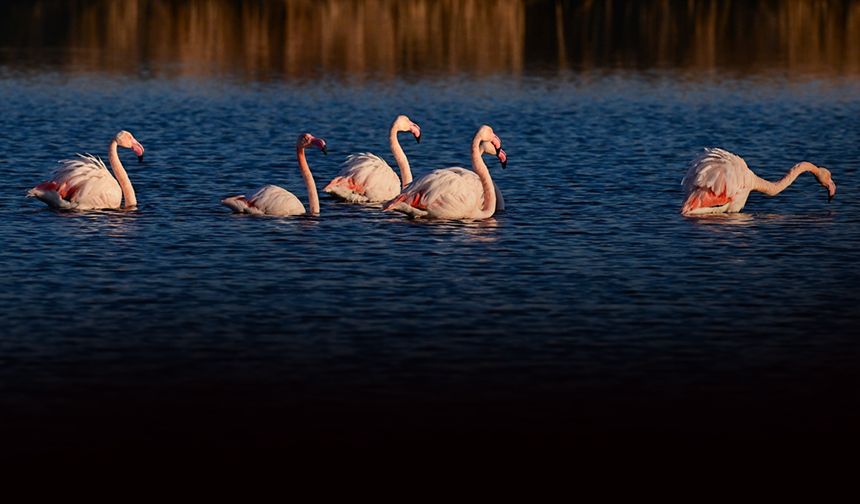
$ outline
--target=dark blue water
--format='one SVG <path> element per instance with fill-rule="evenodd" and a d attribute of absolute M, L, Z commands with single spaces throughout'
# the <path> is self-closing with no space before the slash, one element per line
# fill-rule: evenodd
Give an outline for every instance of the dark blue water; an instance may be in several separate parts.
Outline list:
<path fill-rule="evenodd" d="M 730 76 L 708 73 L 610 71 L 514 76 L 252 82 L 227 79 L 169 79 L 2 69 L 0 75 L 3 125 L 0 129 L 0 412 L 0 424 L 26 451 L 57 445 L 76 450 L 128 441 L 200 438 L 226 446 L 277 446 L 316 441 L 372 441 L 389 435 L 498 436 L 542 439 L 620 431 L 691 432 L 694 436 L 849 430 L 858 416 L 860 293 L 860 182 L 860 82 L 850 77 Z M 509 156 L 507 171 L 490 164 L 509 209 L 488 222 L 420 222 L 323 198 L 319 217 L 259 218 L 231 215 L 218 199 L 273 182 L 308 200 L 294 160 L 294 138 L 305 130 L 326 140 L 331 152 L 307 156 L 319 188 L 332 178 L 347 154 L 368 149 L 388 159 L 387 125 L 402 112 L 422 126 L 422 143 L 401 137 L 415 173 L 468 162 L 468 142 L 480 123 L 492 124 Z M 775 180 L 801 159 L 829 167 L 839 188 L 833 203 L 809 174 L 776 198 L 752 195 L 740 216 L 688 219 L 678 215 L 685 164 L 705 145 L 738 152 L 760 176 Z M 107 143 L 119 129 L 130 129 L 147 150 L 142 166 L 127 152 L 121 153 L 139 198 L 135 212 L 58 213 L 23 197 L 27 189 L 46 178 L 58 160 L 85 151 L 106 157 Z"/>

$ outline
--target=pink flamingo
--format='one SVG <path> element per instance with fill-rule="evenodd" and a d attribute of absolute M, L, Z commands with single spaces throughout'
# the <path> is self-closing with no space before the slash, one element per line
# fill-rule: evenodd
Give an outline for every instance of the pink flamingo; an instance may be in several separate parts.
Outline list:
<path fill-rule="evenodd" d="M 109 146 L 109 161 L 116 178 L 112 176 L 100 158 L 87 154 L 78 154 L 78 159 L 64 160 L 59 161 L 60 166 L 52 175 L 51 179 L 39 184 L 28 191 L 27 196 L 36 198 L 57 209 L 70 210 L 119 209 L 124 198 L 124 209 L 134 208 L 137 203 L 134 189 L 120 160 L 117 151 L 117 146 L 132 149 L 138 157 L 139 162 L 143 161 L 144 148 L 130 132 L 123 130 L 116 134 Z"/>
<path fill-rule="evenodd" d="M 408 160 L 397 138 L 398 132 L 411 132 L 419 144 L 421 136 L 420 127 L 404 115 L 399 115 L 391 125 L 389 136 L 390 147 L 401 174 L 400 179 L 392 168 L 381 158 L 371 153 L 360 153 L 347 156 L 338 175 L 322 190 L 344 201 L 355 203 L 376 203 L 389 200 L 397 196 L 401 189 L 413 180 Z"/>
<path fill-rule="evenodd" d="M 501 147 L 501 141 L 489 125 L 483 125 L 477 131 L 472 141 L 471 154 L 473 171 L 458 167 L 435 170 L 417 179 L 410 184 L 395 198 L 384 204 L 383 210 L 395 210 L 415 218 L 464 219 L 485 219 L 491 217 L 497 210 L 497 190 L 481 155 L 489 150 L 481 144 L 487 141 L 497 154 L 504 168 L 508 159 Z"/>
<path fill-rule="evenodd" d="M 828 189 L 828 202 L 835 196 L 836 186 L 828 169 L 804 161 L 793 166 L 779 182 L 770 182 L 759 177 L 751 171 L 741 157 L 719 148 L 706 148 L 703 153 L 693 160 L 682 182 L 685 192 L 685 200 L 681 210 L 683 215 L 694 215 L 741 212 L 751 191 L 755 190 L 770 196 L 775 196 L 791 185 L 798 176 L 807 171 L 812 172 L 820 184 Z"/>
<path fill-rule="evenodd" d="M 237 213 L 246 213 L 256 215 L 285 216 L 301 215 L 306 213 L 305 208 L 299 199 L 287 190 L 275 185 L 265 185 L 252 194 L 227 197 L 220 202 Z M 309 132 L 298 136 L 296 147 L 296 153 L 300 170 L 307 188 L 309 200 L 310 213 L 314 215 L 319 214 L 320 208 L 316 186 L 305 156 L 305 148 L 312 146 L 319 148 L 325 156 L 327 152 L 326 142 L 322 139 L 313 137 Z"/>

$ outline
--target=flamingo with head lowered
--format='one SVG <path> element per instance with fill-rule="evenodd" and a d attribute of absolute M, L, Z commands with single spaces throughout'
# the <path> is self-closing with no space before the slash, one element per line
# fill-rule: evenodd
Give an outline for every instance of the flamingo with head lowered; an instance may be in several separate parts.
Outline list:
<path fill-rule="evenodd" d="M 265 185 L 253 193 L 224 198 L 221 203 L 230 208 L 236 213 L 246 213 L 256 215 L 283 216 L 301 215 L 306 213 L 305 208 L 299 199 L 287 190 L 275 185 Z M 314 180 L 305 156 L 305 149 L 312 146 L 320 149 L 324 154 L 328 154 L 325 141 L 308 133 L 304 133 L 298 137 L 296 145 L 296 153 L 300 171 L 302 175 L 308 192 L 310 214 L 318 215 L 320 210 L 318 195 Z"/>
<path fill-rule="evenodd" d="M 130 132 L 123 130 L 116 134 L 109 146 L 109 161 L 116 179 L 110 173 L 100 158 L 87 154 L 83 155 L 79 154 L 77 159 L 63 160 L 59 162 L 60 166 L 52 175 L 51 179 L 39 184 L 28 191 L 27 196 L 36 198 L 57 209 L 74 210 L 118 209 L 124 201 L 124 209 L 134 208 L 137 204 L 135 191 L 118 156 L 117 147 L 132 149 L 138 157 L 139 162 L 143 161 L 144 148 Z"/>
<path fill-rule="evenodd" d="M 501 141 L 490 126 L 482 125 L 473 138 L 471 146 L 472 170 L 458 167 L 435 170 L 417 179 L 410 184 L 395 198 L 384 204 L 383 209 L 399 211 L 415 218 L 460 219 L 485 219 L 494 215 L 497 209 L 497 191 L 482 156 L 487 150 L 481 143 L 488 142 L 504 167 L 507 162 L 507 155 L 501 148 Z"/>
<path fill-rule="evenodd" d="M 371 153 L 359 153 L 348 156 L 337 176 L 322 190 L 346 202 L 359 203 L 377 203 L 392 199 L 407 185 L 413 180 L 408 160 L 397 138 L 398 132 L 411 132 L 418 143 L 421 136 L 420 127 L 404 115 L 399 115 L 392 123 L 389 134 L 390 148 L 401 174 L 400 179 L 392 168 L 381 158 Z"/>
<path fill-rule="evenodd" d="M 680 212 L 685 215 L 695 215 L 740 212 L 744 206 L 751 191 L 758 191 L 770 196 L 775 196 L 791 185 L 798 176 L 805 172 L 811 172 L 822 186 L 828 190 L 828 202 L 835 196 L 836 186 L 828 169 L 804 161 L 796 164 L 778 182 L 770 182 L 759 177 L 749 169 L 746 163 L 741 157 L 719 148 L 706 148 L 703 153 L 693 160 L 682 182 L 685 192 L 685 200 Z"/>

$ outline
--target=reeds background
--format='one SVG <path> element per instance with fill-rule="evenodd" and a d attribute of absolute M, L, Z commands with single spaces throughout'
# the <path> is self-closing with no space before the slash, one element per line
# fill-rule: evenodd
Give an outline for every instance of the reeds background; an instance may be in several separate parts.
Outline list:
<path fill-rule="evenodd" d="M 260 78 L 276 75 L 303 76 L 334 73 L 391 77 L 413 73 L 520 73 L 526 70 L 586 69 L 608 67 L 674 67 L 700 69 L 733 69 L 743 72 L 767 69 L 849 75 L 860 71 L 860 1 L 852 0 L 413 0 L 282 0 L 260 1 L 213 0 L 40 0 L 5 3 L 0 8 L 0 64 L 49 64 L 66 68 L 124 72 L 147 71 L 171 74 L 213 74 L 229 72 Z"/>

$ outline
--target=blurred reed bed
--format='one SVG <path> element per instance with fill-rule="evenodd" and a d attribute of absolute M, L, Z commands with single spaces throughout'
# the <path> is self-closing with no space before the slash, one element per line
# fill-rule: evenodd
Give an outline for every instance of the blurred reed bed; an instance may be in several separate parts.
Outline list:
<path fill-rule="evenodd" d="M 754 0 L 742 1 L 720 0 L 601 0 L 553 2 L 558 65 L 574 64 L 586 67 L 612 65 L 650 67 L 676 66 L 708 69 L 728 67 L 746 70 L 761 68 L 836 73 L 855 73 L 860 71 L 860 2 L 852 0 Z"/>
<path fill-rule="evenodd" d="M 237 73 L 254 78 L 277 76 L 311 77 L 322 74 L 389 77 L 418 73 L 518 74 L 528 70 L 582 69 L 610 67 L 670 67 L 751 71 L 763 69 L 849 74 L 860 72 L 860 0 L 603 0 L 282 0 L 260 1 L 215 0 L 38 0 L 5 2 L 0 7 L 0 63 L 11 65 L 56 65 L 69 71 L 81 69 L 120 72 L 146 71 L 164 75 Z"/>

